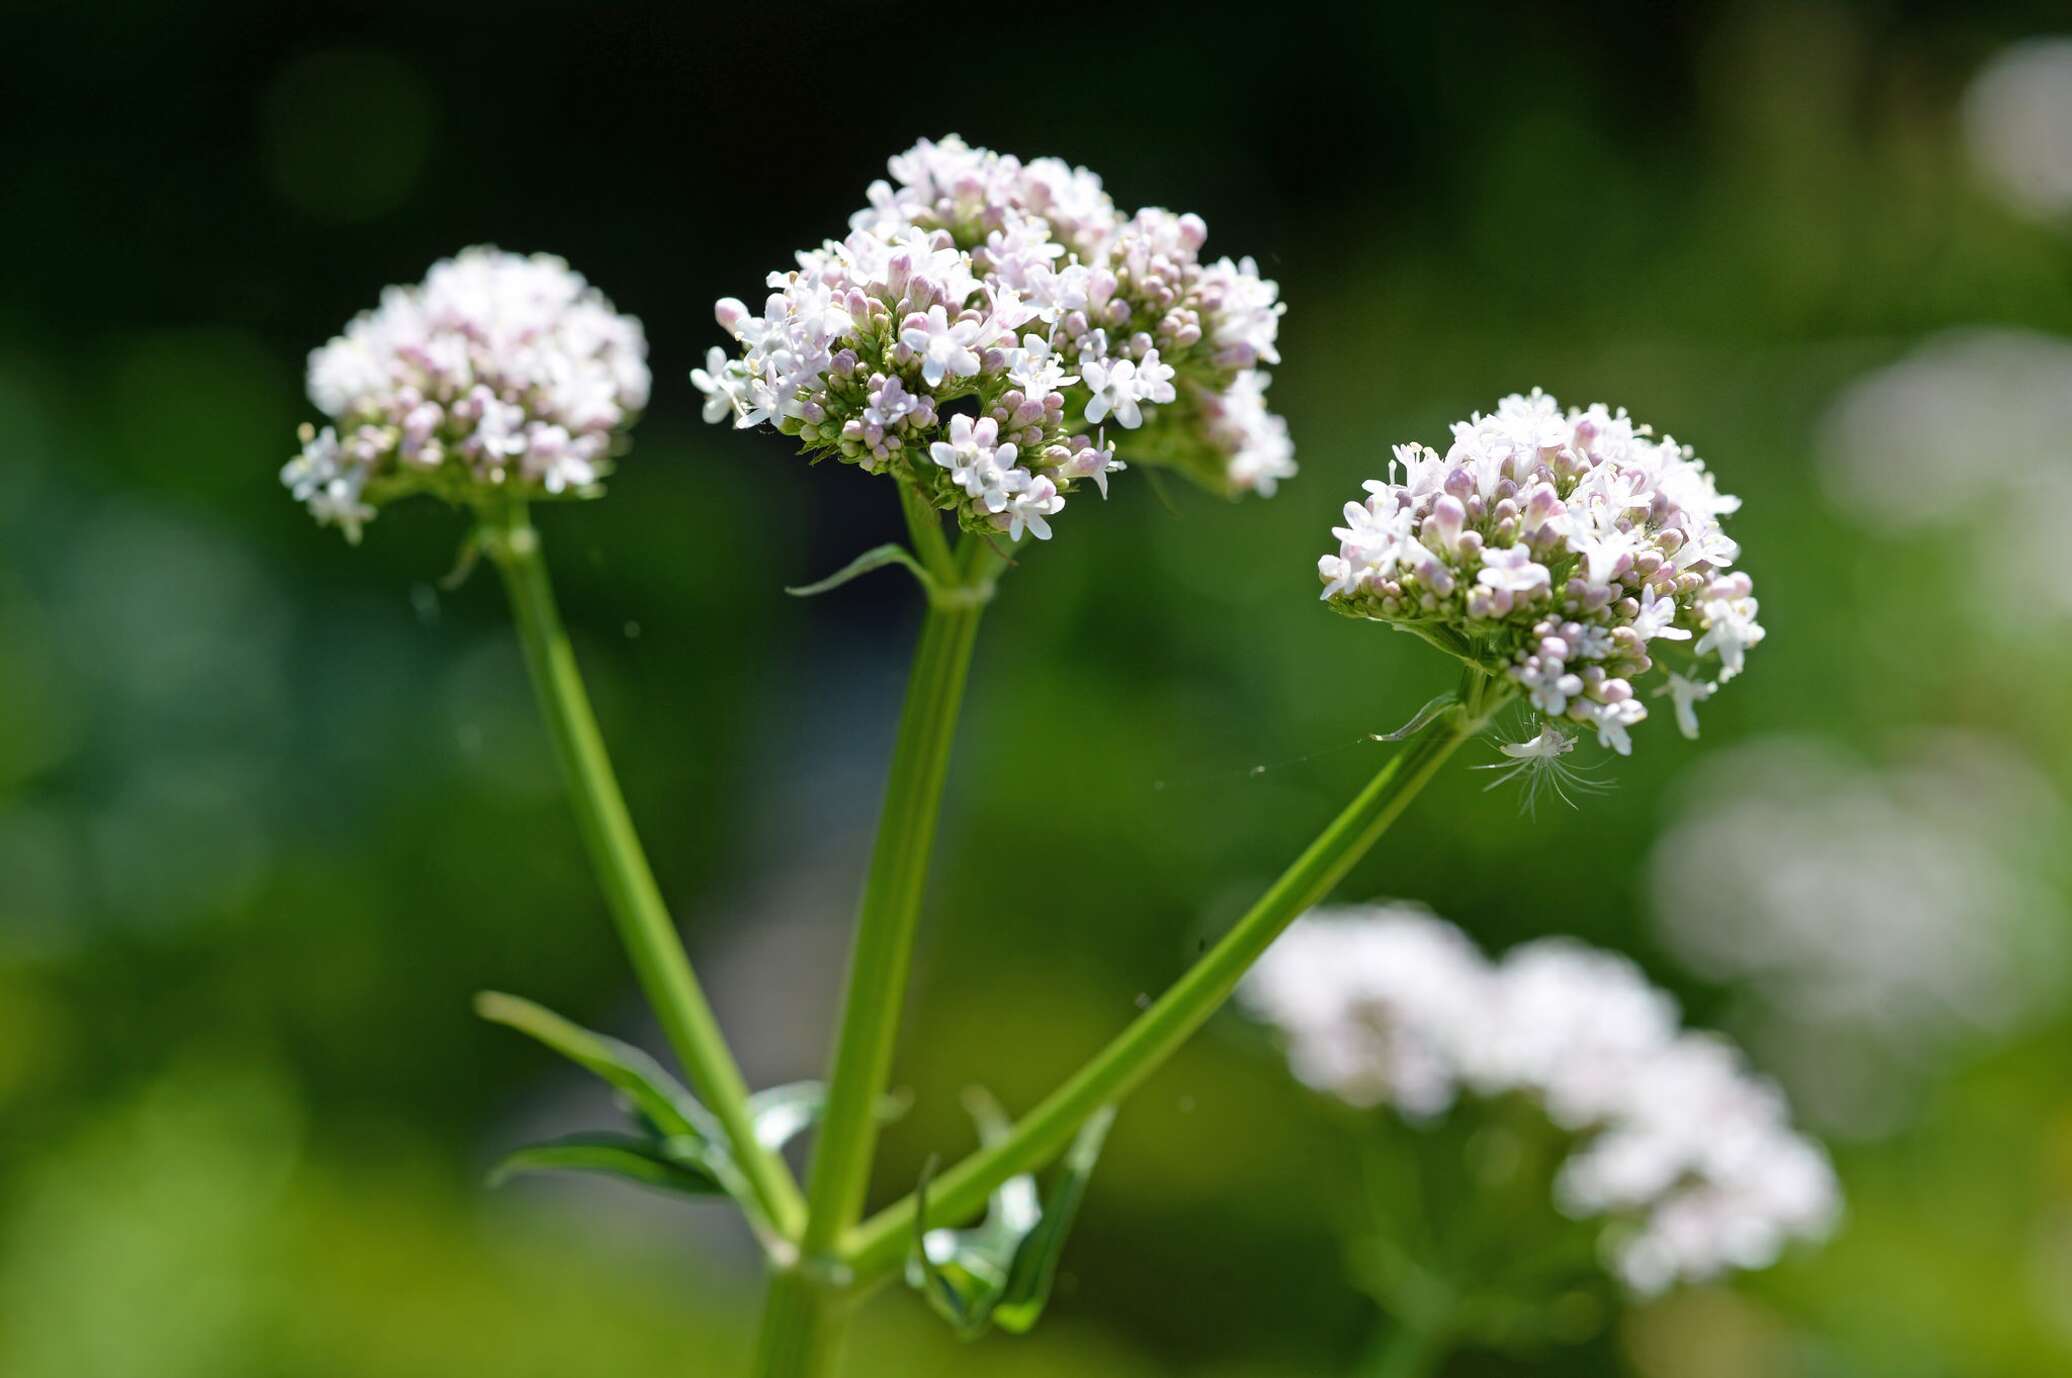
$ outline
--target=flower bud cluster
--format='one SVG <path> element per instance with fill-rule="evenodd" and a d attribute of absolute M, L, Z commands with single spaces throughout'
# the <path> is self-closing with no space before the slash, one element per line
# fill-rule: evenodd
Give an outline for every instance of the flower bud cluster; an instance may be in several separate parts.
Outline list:
<path fill-rule="evenodd" d="M 1132 455 L 1179 465 L 1218 491 L 1268 493 L 1295 470 L 1285 424 L 1263 405 L 1267 377 L 1256 365 L 1277 362 L 1278 290 L 1249 260 L 1202 262 L 1202 219 L 1151 208 L 1123 218 L 1092 173 L 1049 158 L 1029 163 L 949 138 L 920 144 L 888 161 L 893 180 L 873 183 L 845 238 L 799 254 L 797 269 L 770 273 L 761 312 L 729 297 L 715 311 L 738 352 L 715 348 L 692 380 L 707 396 L 707 420 L 774 426 L 816 457 L 828 456 L 911 481 L 969 530 L 1049 538 L 1049 520 L 1083 481 L 1106 493 L 1107 476 L 1121 468 L 1107 425 L 1133 433 Z"/>
<path fill-rule="evenodd" d="M 1839 1191 L 1824 1150 L 1792 1129 L 1782 1095 L 1748 1071 L 1738 1051 L 1719 1038 L 1681 1030 L 1677 1004 L 1623 957 L 1560 938 L 1529 943 L 1492 962 L 1458 929 L 1413 905 L 1313 912 L 1293 925 L 1250 974 L 1243 992 L 1248 1005 L 1285 1035 L 1291 1067 L 1304 1082 L 1361 1107 L 1388 1104 L 1413 1121 L 1429 1121 L 1452 1110 L 1462 1092 L 1482 1099 L 1523 1093 L 1577 1140 L 1556 1181 L 1557 1207 L 1575 1218 L 1611 1218 L 1603 1240 L 1613 1269 L 1630 1288 L 1644 1294 L 1736 1269 L 1768 1266 L 1792 1239 L 1818 1239 L 1830 1229 L 1839 1210 Z"/>
<path fill-rule="evenodd" d="M 1414 444 L 1396 446 L 1389 481 L 1368 481 L 1366 503 L 1347 503 L 1338 551 L 1318 561 L 1324 597 L 1339 611 L 1420 631 L 1516 686 L 1540 714 L 1593 727 L 1603 747 L 1629 754 L 1629 729 L 1648 715 L 1636 683 L 1677 645 L 1679 662 L 1656 693 L 1669 695 L 1684 735 L 1696 736 L 1695 706 L 1743 669 L 1746 651 L 1763 638 L 1749 576 L 1730 569 L 1739 551 L 1719 523 L 1740 501 L 1718 492 L 1712 476 L 1688 448 L 1600 405 L 1564 413 L 1554 399 L 1538 390 L 1502 399 L 1495 413 L 1455 424 L 1447 453 Z"/>
<path fill-rule="evenodd" d="M 647 403 L 650 383 L 644 334 L 637 319 L 620 314 L 560 258 L 475 247 L 434 265 L 421 285 L 386 289 L 378 308 L 355 317 L 343 334 L 310 355 L 307 386 L 311 400 L 333 424 L 303 428 L 303 449 L 282 471 L 282 480 L 322 524 L 337 525 L 354 541 L 382 503 L 420 490 L 465 503 L 497 490 L 532 496 L 585 492 L 603 477 L 627 427 Z"/>

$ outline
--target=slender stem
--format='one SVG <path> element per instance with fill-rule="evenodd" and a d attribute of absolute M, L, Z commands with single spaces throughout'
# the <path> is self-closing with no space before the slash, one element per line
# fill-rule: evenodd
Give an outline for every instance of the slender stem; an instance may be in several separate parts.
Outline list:
<path fill-rule="evenodd" d="M 1320 834 L 1239 922 L 1162 996 L 1089 1063 L 1016 1124 L 1009 1136 L 971 1155 L 935 1180 L 930 1192 L 931 1218 L 944 1224 L 972 1215 L 1007 1178 L 1036 1168 L 1057 1152 L 1092 1113 L 1126 1094 L 1166 1060 L 1231 994 L 1244 974 L 1288 924 L 1323 898 L 1377 841 L 1459 745 L 1477 732 L 1495 707 L 1481 677 L 1471 672 L 1463 703 L 1442 714 L 1408 750 L 1392 758 L 1331 825 Z M 896 1266 L 907 1250 L 914 1227 L 916 1203 L 910 1195 L 863 1223 L 843 1241 L 845 1254 L 859 1282 L 867 1282 Z"/>
<path fill-rule="evenodd" d="M 941 515 L 927 501 L 912 484 L 902 481 L 898 486 L 904 516 L 916 554 L 930 574 L 946 587 L 959 581 L 960 563 L 953 555 L 944 534 Z"/>
<path fill-rule="evenodd" d="M 983 596 L 932 600 L 923 627 L 898 728 L 879 824 L 859 911 L 823 1118 L 816 1138 L 802 1246 L 809 1261 L 828 1253 L 862 1214 L 877 1134 L 877 1105 L 889 1077 L 932 842 L 963 690 L 985 602 Z M 954 555 L 942 553 L 959 593 L 988 590 L 999 566 L 990 546 L 967 535 Z M 909 515 L 941 544 L 939 518 L 924 509 Z M 917 529 L 916 538 L 928 559 L 926 534 Z"/>
<path fill-rule="evenodd" d="M 619 934 L 645 995 L 694 1085 L 725 1128 L 731 1148 L 770 1225 L 784 1238 L 795 1238 L 803 1226 L 804 1204 L 785 1164 L 756 1140 L 747 1104 L 748 1089 L 693 972 L 647 862 L 620 791 L 555 602 L 539 540 L 521 502 L 482 512 L 480 538 L 504 577 L 527 663 L 585 842 Z"/>

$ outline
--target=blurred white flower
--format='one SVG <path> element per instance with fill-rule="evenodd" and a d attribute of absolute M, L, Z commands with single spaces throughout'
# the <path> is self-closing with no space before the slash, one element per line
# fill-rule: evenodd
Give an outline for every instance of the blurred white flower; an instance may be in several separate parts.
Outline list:
<path fill-rule="evenodd" d="M 1976 601 L 2013 628 L 2030 629 L 2037 614 L 2072 617 L 2072 582 L 2060 570 L 2061 553 L 2072 540 L 2072 342 L 2025 330 L 1975 328 L 1938 335 L 1901 359 L 1850 384 L 1832 403 L 1820 430 L 1823 477 L 1836 507 L 1852 520 L 1890 535 L 1945 534 L 1961 545 L 1967 565 L 1959 577 L 1988 584 L 1992 595 Z"/>
<path fill-rule="evenodd" d="M 353 319 L 344 334 L 310 355 L 307 386 L 312 401 L 334 424 L 302 427 L 303 450 L 282 469 L 282 480 L 321 524 L 336 525 L 353 541 L 383 502 L 420 490 L 461 502 L 494 491 L 555 495 L 589 490 L 602 478 L 621 434 L 649 399 L 646 343 L 638 320 L 620 314 L 562 260 L 548 255 L 521 256 L 478 246 L 434 265 L 421 286 L 387 288 L 378 308 Z M 708 416 L 731 386 L 724 370 L 707 379 Z"/>
<path fill-rule="evenodd" d="M 1681 817 L 1659 840 L 1652 859 L 1655 919 L 1666 945 L 1701 975 L 1736 985 L 1749 998 L 1756 1037 L 1780 1050 L 1775 1062 L 1810 1111 L 1837 1128 L 1869 1133 L 1888 1127 L 1889 1107 L 1936 1052 L 1973 1034 L 2007 1030 L 2038 1010 L 2061 989 L 2061 935 L 2070 916 L 2049 875 L 2067 823 L 2063 805 L 2046 779 L 1991 739 L 1950 733 L 1922 737 L 1895 765 L 1871 767 L 1813 740 L 1783 739 L 1744 746 L 1704 763 L 1691 782 Z"/>
<path fill-rule="evenodd" d="M 1749 576 L 1731 568 L 1740 551 L 1718 524 L 1740 501 L 1723 493 L 1690 449 L 1600 405 L 1564 413 L 1555 399 L 1538 391 L 1504 398 L 1494 412 L 1456 424 L 1447 453 L 1414 444 L 1397 446 L 1388 479 L 1366 482 L 1367 501 L 1345 505 L 1338 550 L 1318 562 L 1324 598 L 1338 610 L 1446 640 L 1519 688 L 1539 714 L 1590 726 L 1602 746 L 1623 756 L 1631 751 L 1630 729 L 1649 715 L 1633 682 L 1667 660 L 1679 725 L 1688 736 L 1696 733 L 1695 704 L 1743 669 L 1747 651 L 1764 638 Z"/>
<path fill-rule="evenodd" d="M 1285 1036 L 1291 1067 L 1305 1083 L 1362 1107 L 1387 1103 L 1414 1121 L 1448 1113 L 1459 1096 L 1531 1095 L 1578 1142 L 1556 1179 L 1557 1206 L 1577 1218 L 1611 1217 L 1604 1241 L 1614 1271 L 1635 1292 L 1651 1295 L 1677 1283 L 1770 1264 L 1792 1240 L 1824 1238 L 1840 1212 L 1839 1188 L 1822 1148 L 1793 1131 L 1783 1097 L 1721 1039 L 1681 1030 L 1678 1006 L 1624 957 L 1563 939 L 1534 941 L 1491 963 L 1458 929 L 1412 905 L 1317 911 L 1292 925 L 1247 978 L 1243 999 Z"/>
<path fill-rule="evenodd" d="M 911 481 L 969 530 L 1043 536 L 1082 479 L 1106 493 L 1107 477 L 1121 468 L 1103 425 L 1140 433 L 1147 460 L 1177 465 L 1220 493 L 1268 493 L 1295 469 L 1284 423 L 1264 409 L 1265 377 L 1251 365 L 1277 358 L 1278 288 L 1247 261 L 1200 262 L 1206 227 L 1198 217 L 1149 208 L 1125 219 L 1091 173 L 1048 158 L 1027 162 L 949 138 L 919 143 L 887 163 L 893 180 L 874 182 L 846 237 L 798 255 L 798 268 L 768 275 L 769 296 L 759 316 L 733 297 L 718 303 L 717 318 L 742 350 L 731 362 L 710 361 L 693 379 L 708 396 L 707 419 L 774 425 L 808 451 Z M 944 427 L 961 419 L 946 404 L 968 399 L 999 438 L 999 452 L 944 469 Z M 966 442 L 952 437 L 946 451 L 973 460 Z"/>
<path fill-rule="evenodd" d="M 1974 78 L 1963 103 L 1964 131 L 1973 160 L 1996 192 L 2016 209 L 2039 220 L 2072 216 L 2072 37 L 2048 37 L 2022 41 L 1996 54 Z"/>

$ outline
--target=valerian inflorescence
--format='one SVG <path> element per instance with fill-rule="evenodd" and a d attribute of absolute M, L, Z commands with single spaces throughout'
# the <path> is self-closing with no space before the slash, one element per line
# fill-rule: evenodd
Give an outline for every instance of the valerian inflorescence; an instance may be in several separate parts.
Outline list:
<path fill-rule="evenodd" d="M 422 491 L 465 505 L 499 493 L 530 497 L 592 494 L 650 393 L 645 336 L 637 319 L 619 313 L 560 258 L 475 247 L 434 265 L 421 285 L 387 288 L 377 308 L 357 316 L 340 336 L 310 354 L 308 396 L 333 424 L 303 428 L 301 452 L 282 470 L 282 480 L 322 524 L 339 526 L 352 542 L 383 503 Z"/>
<path fill-rule="evenodd" d="M 1818 1239 L 1830 1231 L 1841 1204 L 1825 1151 L 1793 1130 L 1782 1094 L 1748 1071 L 1738 1050 L 1720 1038 L 1682 1030 L 1677 1004 L 1623 957 L 1562 938 L 1530 942 L 1491 962 L 1461 930 L 1412 905 L 1316 911 L 1289 928 L 1252 972 L 1244 990 L 1249 1007 L 1282 1031 L 1292 1068 L 1303 1082 L 1360 1107 L 1388 1104 L 1414 1123 L 1448 1115 L 1463 1094 L 1481 1099 L 1524 1094 L 1575 1141 L 1555 1180 L 1556 1204 L 1571 1217 L 1613 1221 L 1603 1240 L 1612 1267 L 1627 1286 L 1643 1294 L 1737 1269 L 1766 1267 L 1793 1239 Z"/>
<path fill-rule="evenodd" d="M 1318 561 L 1324 599 L 1346 615 L 1377 620 L 1417 633 L 1487 674 L 1510 683 L 1544 719 L 1587 725 L 1605 748 L 1630 753 L 1629 729 L 1648 715 L 1636 681 L 1658 666 L 1684 735 L 1697 735 L 1695 707 L 1743 669 L 1747 650 L 1763 638 L 1750 579 L 1731 568 L 1740 553 L 1719 523 L 1740 501 L 1719 492 L 1710 473 L 1688 448 L 1600 405 L 1564 413 L 1553 398 L 1536 390 L 1502 399 L 1494 413 L 1457 423 L 1446 454 L 1416 443 L 1396 446 L 1389 479 L 1368 481 L 1366 502 L 1347 504 L 1337 552 Z"/>
<path fill-rule="evenodd" d="M 1251 260 L 1201 260 L 1207 229 L 1200 217 L 1150 208 L 1122 216 L 1093 173 L 1049 157 L 1026 162 L 950 138 L 923 142 L 888 161 L 893 180 L 874 182 L 846 237 L 798 254 L 798 268 L 771 272 L 761 313 L 729 297 L 715 311 L 736 349 L 713 348 L 692 381 L 707 396 L 706 419 L 776 427 L 816 459 L 830 457 L 909 482 L 968 531 L 1049 538 L 1051 520 L 1082 483 L 1106 494 L 1108 475 L 1121 469 L 1116 430 L 1130 459 L 1172 464 L 1219 493 L 1267 493 L 1296 470 L 1285 423 L 1264 405 L 1282 305 Z"/>

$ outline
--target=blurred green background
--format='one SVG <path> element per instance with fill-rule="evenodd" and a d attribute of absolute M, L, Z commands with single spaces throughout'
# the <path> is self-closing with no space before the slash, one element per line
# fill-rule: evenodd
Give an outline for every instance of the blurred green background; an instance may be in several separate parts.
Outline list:
<path fill-rule="evenodd" d="M 1135 470 L 1024 559 L 988 620 L 956 759 L 899 1073 L 914 1110 L 887 1135 L 878 1190 L 887 1199 L 968 1139 L 957 1092 L 982 1078 L 1011 1107 L 1028 1105 L 1170 981 L 1377 765 L 1386 731 L 1451 679 L 1435 656 L 1315 602 L 1313 560 L 1389 444 L 1530 387 L 1618 404 L 1690 441 L 1747 502 L 1734 523 L 1770 629 L 1750 674 L 1708 706 L 1705 739 L 1678 740 L 1663 717 L 1583 810 L 1519 815 L 1456 767 L 1347 883 L 1345 896 L 1421 899 L 1498 948 L 1573 933 L 1629 953 L 1807 1098 L 1808 1122 L 1829 1133 L 1850 1213 L 1831 1246 L 1731 1287 L 1695 1289 L 1619 1316 L 1584 1344 L 1525 1357 L 1463 1353 L 1455 1374 L 2034 1375 L 2072 1370 L 2072 1017 L 2037 962 L 2063 961 L 2072 431 L 2047 383 L 2005 392 L 1983 418 L 1924 420 L 1933 389 L 1873 409 L 1902 432 L 1938 436 L 1925 473 L 1839 459 L 1835 407 L 1944 330 L 2019 326 L 2033 351 L 2072 333 L 2072 233 L 1984 178 L 1966 139 L 1966 89 L 2015 40 L 2067 26 L 2054 4 L 1111 10 L 1102 16 L 761 6 L 645 13 L 378 6 L 31 6 L 7 22 L 6 176 L 0 185 L 0 1374 L 7 1378 L 429 1377 L 734 1372 L 749 1334 L 758 1274 L 751 1243 L 726 1209 L 534 1180 L 490 1193 L 480 1180 L 499 1151 L 527 1136 L 596 1122 L 601 1095 L 529 1044 L 472 1018 L 471 993 L 519 992 L 656 1047 L 562 805 L 494 580 L 439 589 L 462 525 L 418 503 L 389 511 L 359 549 L 315 528 L 274 477 L 312 411 L 300 395 L 304 355 L 431 260 L 475 241 L 561 254 L 647 325 L 657 394 L 606 501 L 541 514 L 571 627 L 665 890 L 750 1073 L 761 1084 L 816 1074 L 912 637 L 917 598 L 885 575 L 793 602 L 781 587 L 899 533 L 887 487 L 835 466 L 809 470 L 774 436 L 703 428 L 685 375 L 719 337 L 709 304 L 839 229 L 889 152 L 946 131 L 1101 173 L 1123 204 L 1201 213 L 1213 253 L 1256 254 L 1289 301 L 1274 396 L 1303 472 L 1272 501 L 1225 505 Z M 960 1346 L 909 1297 L 885 1296 L 870 1311 L 852 1370 L 860 1375 L 1210 1374 L 1222 1378 L 1340 1373 L 1378 1323 L 1344 1278 L 1337 1223 L 1356 1202 L 1358 1155 L 1264 1039 L 1227 1014 L 1129 1104 L 1043 1325 L 1029 1338 Z M 1941 948 L 2060 954 L 1987 968 L 1955 1031 L 1879 1045 L 1902 1076 L 1875 1118 L 1818 1109 L 1851 1049 L 1879 1035 L 1836 1021 L 1774 1022 L 1759 988 L 1684 959 L 1673 852 L 1716 794 L 1707 773 L 1738 750 L 1839 753 L 1873 783 L 1924 730 L 1960 734 L 2022 776 L 2014 902 L 1948 905 L 1928 919 L 1927 967 Z M 1925 487 L 1915 520 L 1865 518 L 1866 498 L 1839 472 Z M 1961 783 L 1928 837 L 1986 813 Z M 1911 1025 L 1904 982 L 1871 1013 Z"/>

